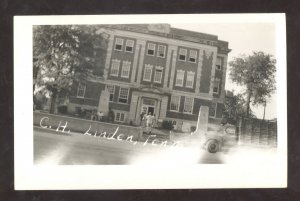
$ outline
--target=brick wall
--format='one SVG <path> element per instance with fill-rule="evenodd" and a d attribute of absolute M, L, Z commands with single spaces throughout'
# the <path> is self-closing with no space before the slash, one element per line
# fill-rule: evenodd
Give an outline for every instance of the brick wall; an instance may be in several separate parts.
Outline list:
<path fill-rule="evenodd" d="M 211 75 L 213 60 L 213 54 L 212 52 L 209 56 L 205 50 L 203 53 L 202 67 L 200 83 L 200 92 L 203 93 L 209 93 L 210 89 Z"/>

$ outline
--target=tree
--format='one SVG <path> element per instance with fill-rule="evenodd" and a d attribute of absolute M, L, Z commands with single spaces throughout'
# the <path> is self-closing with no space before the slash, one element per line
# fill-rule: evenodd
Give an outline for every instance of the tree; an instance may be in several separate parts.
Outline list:
<path fill-rule="evenodd" d="M 226 93 L 224 105 L 224 111 L 223 113 L 224 115 L 227 119 L 228 123 L 235 124 L 237 121 L 239 117 L 243 117 L 246 116 L 245 109 L 244 110 L 245 101 L 242 94 L 239 93 L 235 94 L 234 91 L 226 91 Z M 249 117 L 255 117 L 255 116 L 250 108 L 249 113 Z"/>
<path fill-rule="evenodd" d="M 262 52 L 253 52 L 253 54 L 248 56 L 243 56 L 233 59 L 233 61 L 229 62 L 230 70 L 229 74 L 232 81 L 237 84 L 246 88 L 245 92 L 246 96 L 246 117 L 249 117 L 250 111 L 250 103 L 254 106 L 266 103 L 268 98 L 270 97 L 272 93 L 275 89 L 275 75 L 276 69 L 275 65 L 276 61 L 272 56 L 273 55 L 266 54 Z"/>
<path fill-rule="evenodd" d="M 107 39 L 98 31 L 100 27 L 94 26 L 62 25 L 47 26 L 34 26 L 33 31 L 33 37 L 34 79 L 33 89 L 35 90 L 36 85 L 42 87 L 50 93 L 51 98 L 50 113 L 53 113 L 55 108 L 57 97 L 66 95 L 70 92 L 73 81 L 84 81 L 96 65 L 99 62 L 95 56 L 95 50 L 99 49 L 106 50 Z"/>

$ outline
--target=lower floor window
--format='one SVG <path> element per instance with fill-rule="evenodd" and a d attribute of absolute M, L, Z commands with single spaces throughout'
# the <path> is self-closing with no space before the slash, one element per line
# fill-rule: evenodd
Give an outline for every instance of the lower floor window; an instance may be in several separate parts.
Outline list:
<path fill-rule="evenodd" d="M 115 119 L 116 122 L 124 122 L 125 120 L 125 114 L 120 112 L 116 112 Z"/>
<path fill-rule="evenodd" d="M 169 120 L 170 123 L 174 126 L 176 126 L 177 122 L 173 120 Z"/>
<path fill-rule="evenodd" d="M 193 112 L 193 108 L 194 98 L 190 97 L 185 97 L 184 107 L 183 112 L 187 113 L 191 113 Z"/>
<path fill-rule="evenodd" d="M 209 114 L 211 117 L 216 117 L 216 113 L 217 103 L 213 102 L 212 101 L 211 106 L 209 109 L 210 109 Z"/>

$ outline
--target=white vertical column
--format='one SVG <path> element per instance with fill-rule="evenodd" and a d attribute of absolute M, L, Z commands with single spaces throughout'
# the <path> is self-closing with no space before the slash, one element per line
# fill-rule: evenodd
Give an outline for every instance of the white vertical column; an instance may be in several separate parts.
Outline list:
<path fill-rule="evenodd" d="M 137 70 L 137 66 L 139 57 L 140 43 L 138 42 L 139 40 L 138 38 L 136 41 L 134 56 L 132 67 L 131 74 L 131 83 L 135 83 L 134 82 L 136 76 Z"/>
<path fill-rule="evenodd" d="M 104 72 L 103 76 L 105 80 L 107 79 L 109 71 L 111 57 L 113 49 L 114 34 L 111 33 L 109 39 L 108 43 L 107 52 L 105 66 Z"/>
<path fill-rule="evenodd" d="M 213 56 L 212 65 L 211 73 L 210 88 L 209 94 L 212 96 L 213 94 L 213 89 L 215 77 L 215 69 L 217 54 L 217 50 L 213 51 L 208 51 L 207 55 L 209 59 L 210 56 Z"/>
<path fill-rule="evenodd" d="M 170 45 L 168 48 L 168 49 L 166 57 L 166 64 L 164 72 L 164 79 L 163 88 L 167 88 L 167 85 L 168 81 L 170 74 L 169 76 L 169 71 L 172 57 L 171 52 L 172 54 L 172 49 Z"/>
<path fill-rule="evenodd" d="M 200 83 L 201 79 L 202 67 L 203 63 L 202 65 L 203 59 L 203 50 L 201 49 L 199 50 L 198 61 L 197 72 L 196 79 L 196 83 L 195 90 L 196 94 L 200 93 Z"/>
<path fill-rule="evenodd" d="M 220 98 L 223 99 L 225 98 L 225 85 L 226 79 L 227 63 L 227 58 L 228 60 L 227 56 L 224 56 L 223 59 L 223 63 L 222 67 L 223 73 L 222 77 L 221 92 Z"/>
<path fill-rule="evenodd" d="M 172 61 L 171 72 L 169 76 L 170 76 L 170 83 L 169 88 L 172 89 L 173 89 L 173 85 L 174 81 L 175 73 L 176 70 L 175 70 L 177 58 L 177 51 L 178 47 L 176 46 L 172 46 L 174 45 L 170 46 L 170 49 L 174 50 L 174 53 L 172 59 L 171 57 Z"/>
<path fill-rule="evenodd" d="M 139 45 L 141 45 L 140 53 L 139 58 L 139 65 L 137 66 L 138 74 L 137 79 L 137 83 L 140 84 L 141 80 L 143 65 L 145 53 L 146 40 L 138 40 L 137 43 Z"/>

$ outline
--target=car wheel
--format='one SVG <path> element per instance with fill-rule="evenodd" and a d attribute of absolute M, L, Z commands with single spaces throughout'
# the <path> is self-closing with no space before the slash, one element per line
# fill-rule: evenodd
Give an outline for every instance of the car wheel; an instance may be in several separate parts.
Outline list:
<path fill-rule="evenodd" d="M 207 151 L 211 153 L 216 153 L 219 149 L 219 143 L 215 140 L 210 140 L 207 142 L 207 146 L 205 147 L 207 147 Z"/>

